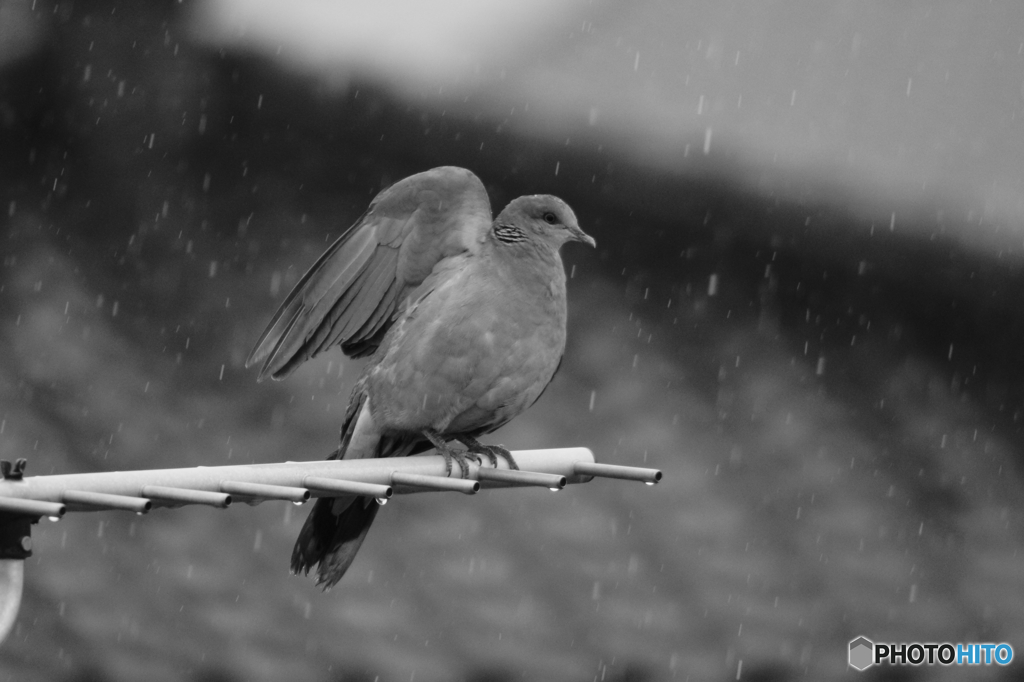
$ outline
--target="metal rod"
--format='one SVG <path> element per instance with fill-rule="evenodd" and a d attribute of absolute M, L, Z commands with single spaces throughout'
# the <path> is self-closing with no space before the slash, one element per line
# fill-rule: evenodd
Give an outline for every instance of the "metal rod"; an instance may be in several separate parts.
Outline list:
<path fill-rule="evenodd" d="M 476 472 L 479 481 L 492 481 L 513 486 L 540 486 L 555 489 L 563 489 L 568 481 L 564 475 L 551 474 L 529 471 L 501 469 L 479 467 Z"/>
<path fill-rule="evenodd" d="M 24 583 L 24 567 L 25 561 L 21 559 L 0 559 L 0 643 L 2 643 L 14 626 L 21 603 Z"/>
<path fill-rule="evenodd" d="M 232 500 L 230 495 L 225 493 L 169 487 L 156 485 L 144 485 L 141 490 L 141 494 L 145 497 L 183 504 L 199 504 L 222 508 L 228 507 Z"/>
<path fill-rule="evenodd" d="M 347 494 L 371 496 L 384 499 L 390 498 L 393 494 L 393 490 L 391 486 L 328 478 L 312 476 L 307 476 L 302 479 L 302 485 L 312 492 L 335 494 Z"/>
<path fill-rule="evenodd" d="M 301 488 L 305 477 L 323 478 L 373 484 L 386 487 L 392 485 L 392 474 L 396 472 L 436 477 L 446 477 L 445 460 L 439 455 L 432 454 L 400 458 L 346 460 L 322 460 L 298 462 L 102 472 L 35 476 L 26 476 L 22 480 L 0 479 L 0 497 L 61 503 L 64 491 L 70 490 L 138 497 L 143 487 L 148 485 L 217 493 L 230 493 L 220 487 L 224 481 L 297 487 Z M 593 452 L 585 448 L 554 449 L 513 451 L 513 456 L 523 471 L 565 476 L 569 484 L 589 481 L 589 476 L 575 473 L 574 466 L 577 462 L 594 462 Z M 417 493 L 440 489 L 406 485 L 393 491 L 395 495 Z M 151 499 L 153 508 L 181 505 L 185 502 L 166 500 L 155 496 Z M 101 507 L 83 504 L 72 507 L 70 511 L 98 511 Z M 501 487 L 509 484 L 483 479 L 482 487 Z M 478 467 L 470 465 L 471 476 Z"/>
<path fill-rule="evenodd" d="M 479 482 L 471 479 L 451 478 L 440 476 L 413 474 L 394 472 L 391 476 L 392 484 L 448 491 L 461 492 L 465 494 L 475 494 L 480 488 Z"/>
<path fill-rule="evenodd" d="M 144 513 L 148 512 L 153 506 L 149 499 L 133 496 L 76 490 L 65 490 L 62 495 L 63 503 L 105 509 L 116 509 Z"/>
<path fill-rule="evenodd" d="M 305 488 L 268 484 L 233 481 L 223 481 L 220 485 L 221 491 L 240 495 L 269 499 L 276 499 L 297 502 L 306 502 L 310 496 L 310 491 Z"/>
<path fill-rule="evenodd" d="M 580 475 L 603 477 L 637 481 L 653 484 L 661 480 L 662 472 L 658 470 L 626 466 L 594 463 L 581 461 L 574 463 L 573 468 L 575 474 Z"/>
<path fill-rule="evenodd" d="M 20 514 L 35 516 L 60 517 L 64 515 L 66 511 L 66 505 L 58 503 L 34 500 L 4 497 L 0 497 L 0 512 Z"/>

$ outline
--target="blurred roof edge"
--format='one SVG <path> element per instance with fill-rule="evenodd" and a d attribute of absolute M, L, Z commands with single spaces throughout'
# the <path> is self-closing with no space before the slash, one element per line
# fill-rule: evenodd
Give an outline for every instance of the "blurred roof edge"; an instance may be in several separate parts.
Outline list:
<path fill-rule="evenodd" d="M 289 69 L 313 75 L 341 89 L 354 79 L 380 83 L 400 98 L 424 110 L 488 121 L 507 131 L 570 146 L 588 145 L 653 170 L 691 175 L 711 173 L 763 195 L 835 204 L 864 219 L 898 225 L 902 214 L 947 216 L 966 245 L 985 250 L 1019 244 L 1024 208 L 1010 154 L 987 141 L 988 156 L 973 158 L 944 137 L 945 113 L 914 123 L 910 97 L 912 81 L 898 82 L 907 92 L 889 93 L 881 83 L 879 111 L 893 110 L 891 120 L 857 121 L 858 106 L 827 103 L 837 88 L 842 98 L 859 97 L 877 68 L 897 68 L 882 55 L 861 56 L 890 31 L 884 22 L 917 20 L 881 6 L 858 12 L 827 11 L 787 30 L 794 39 L 825 32 L 840 35 L 859 28 L 850 45 L 828 51 L 817 44 L 818 61 L 837 64 L 810 77 L 787 63 L 789 53 L 777 54 L 778 104 L 764 104 L 764 84 L 725 73 L 721 58 L 730 42 L 752 49 L 754 10 L 741 14 L 731 37 L 722 25 L 730 12 L 688 9 L 682 19 L 648 1 L 630 10 L 580 2 L 528 3 L 510 11 L 502 2 L 476 4 L 453 0 L 424 9 L 416 3 L 390 0 L 382 5 L 354 2 L 332 5 L 310 0 L 285 12 L 279 5 L 261 0 L 213 0 L 193 6 L 188 26 L 195 37 L 206 44 L 259 50 Z M 848 58 L 845 49 L 862 61 L 860 81 L 852 86 L 836 74 Z M 658 25 L 677 23 L 680 45 L 667 51 L 653 39 L 674 28 Z M 926 17 L 926 29 L 938 34 L 958 18 L 952 10 L 938 18 Z M 623 72 L 607 73 L 608 45 L 622 46 Z M 936 96 L 936 87 L 917 74 L 914 97 Z M 651 66 L 650 55 L 661 49 L 673 61 Z M 732 90 L 739 90 L 740 101 L 722 109 Z M 755 58 L 735 50 L 736 67 Z M 704 12 L 696 27 L 678 23 Z M 974 104 L 963 104 L 960 116 L 970 119 Z M 979 20 L 976 30 L 991 33 L 991 26 Z M 666 69 L 687 72 L 684 83 Z M 644 66 L 659 73 L 640 79 Z M 940 56 L 951 48 L 939 41 Z M 684 40 L 707 33 L 708 40 Z M 733 2 L 731 13 L 746 5 Z M 907 129 L 923 131 L 913 139 Z"/>

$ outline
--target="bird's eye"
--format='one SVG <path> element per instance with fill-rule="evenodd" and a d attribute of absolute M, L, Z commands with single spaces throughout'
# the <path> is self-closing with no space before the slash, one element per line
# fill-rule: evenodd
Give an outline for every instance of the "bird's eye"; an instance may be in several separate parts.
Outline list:
<path fill-rule="evenodd" d="M 547 223 L 553 225 L 557 223 L 557 217 L 554 213 L 550 212 L 546 212 L 543 216 L 543 220 Z"/>

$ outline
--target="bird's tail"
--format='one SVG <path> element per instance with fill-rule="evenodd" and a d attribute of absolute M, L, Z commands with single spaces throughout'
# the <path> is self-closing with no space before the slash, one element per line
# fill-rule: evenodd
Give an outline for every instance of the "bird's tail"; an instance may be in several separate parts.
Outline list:
<path fill-rule="evenodd" d="M 372 497 L 342 497 L 317 499 L 299 534 L 292 553 L 291 568 L 293 572 L 307 574 L 316 566 L 316 583 L 327 589 L 339 581 L 352 563 L 380 507 Z M 345 459 L 346 455 L 384 457 L 409 454 L 412 443 L 404 439 L 381 436 L 372 453 L 349 453 L 349 447 L 367 395 L 357 386 L 350 403 L 342 429 L 342 444 L 327 459 Z"/>
<path fill-rule="evenodd" d="M 299 534 L 292 553 L 291 567 L 294 572 L 307 574 L 316 566 L 316 582 L 326 589 L 337 583 L 343 576 L 353 561 L 380 506 L 371 498 L 357 497 L 338 514 L 333 509 L 335 498 L 321 498 L 316 501 Z"/>

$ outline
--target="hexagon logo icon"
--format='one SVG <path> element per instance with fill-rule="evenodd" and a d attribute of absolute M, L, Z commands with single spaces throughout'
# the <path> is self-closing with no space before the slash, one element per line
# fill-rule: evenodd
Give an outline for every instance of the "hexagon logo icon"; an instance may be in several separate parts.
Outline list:
<path fill-rule="evenodd" d="M 862 671 L 873 665 L 873 642 L 862 636 L 852 640 L 849 644 L 849 665 L 859 671 Z"/>

